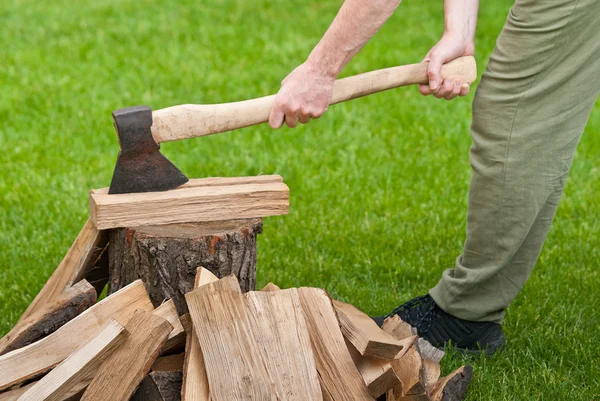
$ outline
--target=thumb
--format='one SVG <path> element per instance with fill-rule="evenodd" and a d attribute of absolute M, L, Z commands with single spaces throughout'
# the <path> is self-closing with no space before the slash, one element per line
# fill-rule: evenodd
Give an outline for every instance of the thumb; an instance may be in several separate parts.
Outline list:
<path fill-rule="evenodd" d="M 435 55 L 431 55 L 430 60 L 428 67 L 428 72 L 427 72 L 429 80 L 429 86 L 432 91 L 436 92 L 440 86 L 442 82 L 441 75 L 441 70 L 443 63 L 442 58 Z"/>
<path fill-rule="evenodd" d="M 278 104 L 273 104 L 269 117 L 269 124 L 272 128 L 277 129 L 281 127 L 283 125 L 284 121 L 285 114 L 282 109 L 282 108 L 277 105 Z"/>

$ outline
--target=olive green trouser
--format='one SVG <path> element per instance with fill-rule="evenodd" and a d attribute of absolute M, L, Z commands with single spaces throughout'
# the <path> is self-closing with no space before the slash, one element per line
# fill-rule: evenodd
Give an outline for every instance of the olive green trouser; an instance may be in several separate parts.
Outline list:
<path fill-rule="evenodd" d="M 573 156 L 594 104 L 600 93 L 600 0 L 517 0 L 512 8 L 475 94 L 473 105 L 472 135 L 473 143 L 470 152 L 472 175 L 470 184 L 466 240 L 463 252 L 457 259 L 455 268 L 446 270 L 438 284 L 429 293 L 441 308 L 452 315 L 466 320 L 503 322 L 505 310 L 525 284 L 539 255 L 555 214 L 570 168 Z"/>

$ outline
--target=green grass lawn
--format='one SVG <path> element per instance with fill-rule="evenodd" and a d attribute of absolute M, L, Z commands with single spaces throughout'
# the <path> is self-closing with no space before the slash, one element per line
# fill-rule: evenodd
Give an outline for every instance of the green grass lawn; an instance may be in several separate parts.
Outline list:
<path fill-rule="evenodd" d="M 306 57 L 336 13 L 341 1 L 228 0 L 140 0 L 68 1 L 5 0 L 0 3 L 0 295 L 0 334 L 7 332 L 55 269 L 87 218 L 87 190 L 109 185 L 118 149 L 110 113 L 113 109 L 140 104 L 158 108 L 184 103 L 213 103 L 247 99 L 277 92 L 280 80 Z M 299 129 L 274 131 L 265 125 L 219 135 L 163 145 L 163 152 L 190 177 L 281 174 L 291 189 L 291 214 L 267 219 L 259 242 L 259 285 L 272 281 L 282 286 L 319 286 L 372 314 L 381 314 L 412 297 L 423 294 L 436 283 L 444 269 L 452 266 L 463 244 L 470 167 L 468 162 L 470 98 L 447 102 L 420 96 L 416 88 L 403 88 L 334 106 L 323 118 Z M 506 351 L 493 357 L 473 360 L 475 377 L 467 400 L 600 400 L 599 270 L 600 252 L 600 111 L 597 105 L 583 136 L 556 220 L 538 264 L 528 284 L 508 311 L 505 328 L 509 343 Z M 442 0 L 436 2 L 406 1 L 389 22 L 344 71 L 344 75 L 419 61 L 442 34 Z M 482 2 L 477 39 L 477 61 L 482 71 L 511 4 L 509 0 Z M 459 356 L 451 356 L 442 364 L 445 373 L 466 362 Z"/>

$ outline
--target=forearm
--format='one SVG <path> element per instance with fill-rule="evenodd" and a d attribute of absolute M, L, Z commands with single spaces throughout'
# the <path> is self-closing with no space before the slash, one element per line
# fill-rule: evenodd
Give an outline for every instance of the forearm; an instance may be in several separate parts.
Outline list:
<path fill-rule="evenodd" d="M 321 40 L 308 57 L 308 62 L 326 74 L 333 77 L 337 76 L 343 68 L 375 34 L 393 13 L 402 0 L 346 0 L 342 6 L 338 14 Z"/>
<path fill-rule="evenodd" d="M 445 25 L 445 33 L 448 34 L 457 35 L 468 42 L 473 43 L 476 29 L 478 12 L 479 0 L 445 0 L 444 3 Z"/>

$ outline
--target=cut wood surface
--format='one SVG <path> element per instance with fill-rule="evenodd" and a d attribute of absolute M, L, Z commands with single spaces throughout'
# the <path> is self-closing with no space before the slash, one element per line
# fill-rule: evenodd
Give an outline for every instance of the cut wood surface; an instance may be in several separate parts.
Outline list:
<path fill-rule="evenodd" d="M 167 341 L 175 337 L 184 331 L 184 329 L 179 316 L 175 307 L 173 300 L 168 300 L 155 309 L 153 313 L 165 319 L 170 323 L 173 328 L 168 337 Z"/>
<path fill-rule="evenodd" d="M 322 395 L 310 338 L 297 288 L 283 290 L 262 292 L 249 292 L 245 295 L 249 308 L 250 323 L 258 343 L 257 350 L 261 355 L 269 376 L 275 388 L 276 399 L 318 401 L 322 400 Z"/>
<path fill-rule="evenodd" d="M 423 359 L 423 365 L 425 370 L 426 384 L 427 389 L 432 389 L 437 382 L 440 377 L 441 372 L 440 363 L 427 359 Z"/>
<path fill-rule="evenodd" d="M 49 370 L 61 362 L 81 346 L 91 340 L 106 323 L 112 318 L 125 325 L 137 309 L 153 310 L 152 305 L 142 282 L 137 281 L 118 292 L 104 299 L 75 318 L 50 335 L 32 344 L 0 356 L 0 390 L 2 390 L 25 381 Z"/>
<path fill-rule="evenodd" d="M 160 371 L 158 372 L 152 372 L 145 377 L 140 386 L 131 400 L 134 401 L 181 401 L 182 372 L 166 372 Z"/>
<path fill-rule="evenodd" d="M 129 400 L 143 379 L 149 371 L 166 339 L 173 328 L 167 320 L 151 312 L 138 310 L 125 327 L 128 334 L 118 352 L 114 352 L 105 359 L 82 397 L 82 401 L 99 401 L 107 400 L 124 401 Z"/>
<path fill-rule="evenodd" d="M 320 379 L 323 392 L 323 398 L 332 401 L 372 401 L 373 399 L 361 375 L 355 365 L 346 346 L 331 300 L 324 290 L 312 288 L 299 288 L 298 290 L 313 349 L 317 369 Z"/>
<path fill-rule="evenodd" d="M 114 320 L 110 320 L 97 336 L 76 351 L 40 380 L 24 394 L 19 399 L 19 401 L 61 401 L 74 389 L 80 390 L 80 385 L 96 372 L 102 360 L 124 340 L 124 330 L 123 326 Z"/>
<path fill-rule="evenodd" d="M 350 342 L 346 339 L 346 345 L 355 364 L 362 376 L 368 388 L 370 393 L 374 398 L 378 398 L 392 388 L 401 388 L 402 384 L 392 367 L 390 361 L 362 356 Z"/>
<path fill-rule="evenodd" d="M 186 341 L 186 351 L 184 361 L 182 390 L 181 391 L 181 397 L 183 401 L 210 401 L 209 385 L 203 355 L 192 324 L 190 316 L 190 327 Z M 209 283 L 218 281 L 217 277 L 206 268 L 198 267 L 195 278 L 194 288 L 198 288 Z"/>
<path fill-rule="evenodd" d="M 111 279 L 108 288 L 109 294 L 138 279 L 142 279 L 155 306 L 159 306 L 165 299 L 173 299 L 180 315 L 188 312 L 184 294 L 193 289 L 197 266 L 204 266 L 220 278 L 234 273 L 238 278 L 243 291 L 254 290 L 256 281 L 257 237 L 262 231 L 262 219 L 250 219 L 178 224 L 114 229 L 110 231 L 109 259 Z"/>
<path fill-rule="evenodd" d="M 151 370 L 154 371 L 172 372 L 179 371 L 183 371 L 185 353 L 176 354 L 167 356 L 158 357 L 152 366 Z"/>
<path fill-rule="evenodd" d="M 267 400 L 321 400 L 322 396 L 310 344 L 310 339 L 306 326 L 297 290 L 287 290 L 272 292 L 252 292 L 242 295 L 236 277 L 231 276 L 201 287 L 186 295 L 194 328 L 204 359 L 209 383 L 211 398 L 215 400 L 240 400 L 244 399 Z"/>
<path fill-rule="evenodd" d="M 271 282 L 270 282 L 260 291 L 271 292 L 280 290 L 280 287 Z"/>
<path fill-rule="evenodd" d="M 432 388 L 430 392 L 431 396 L 431 401 L 456 401 L 463 400 L 470 384 L 472 376 L 472 368 L 470 365 L 466 365 L 459 368 L 447 376 L 439 380 Z"/>
<path fill-rule="evenodd" d="M 216 282 L 208 284 L 187 294 L 186 298 L 193 324 L 193 330 L 199 343 L 204 358 L 211 396 L 215 400 L 225 400 L 232 401 L 249 399 L 254 400 L 272 400 L 272 384 L 267 374 L 266 369 L 256 352 L 257 344 L 252 331 L 243 298 L 236 277 L 230 276 Z"/>
<path fill-rule="evenodd" d="M 402 395 L 417 395 L 426 393 L 426 383 L 424 375 L 423 360 L 414 345 L 404 354 L 403 358 L 396 359 L 391 362 L 393 368 L 402 383 Z"/>
<path fill-rule="evenodd" d="M 346 339 L 354 345 L 361 355 L 370 357 L 387 359 L 392 360 L 402 350 L 403 346 L 393 337 L 384 331 L 367 315 L 352 305 L 344 303 L 335 299 L 333 303 L 337 312 L 343 334 Z"/>
<path fill-rule="evenodd" d="M 17 325 L 33 314 L 41 311 L 54 303 L 58 299 L 65 289 L 82 280 L 90 269 L 107 242 L 107 235 L 97 230 L 92 222 L 88 220 L 64 258 L 47 282 L 26 310 L 22 315 Z"/>
<path fill-rule="evenodd" d="M 55 303 L 30 316 L 23 320 L 12 330 L 0 340 L 0 355 L 28 345 L 54 332 L 59 328 L 96 303 L 97 297 L 95 289 L 85 280 L 83 280 L 67 288 L 58 298 Z"/>
<path fill-rule="evenodd" d="M 391 335 L 398 340 L 402 340 L 409 337 L 413 337 L 412 328 L 408 323 L 401 320 L 397 314 L 390 317 L 386 318 L 382 326 L 383 330 Z"/>
<path fill-rule="evenodd" d="M 120 227 L 134 227 L 144 225 L 158 225 L 178 223 L 254 218 L 287 214 L 289 207 L 289 188 L 279 178 L 277 181 L 232 185 L 202 186 L 182 186 L 171 191 L 109 195 L 102 190 L 91 190 L 90 195 L 90 217 L 99 230 Z"/>
<path fill-rule="evenodd" d="M 169 337 L 163 346 L 160 351 L 160 355 L 168 355 L 180 353 L 184 351 L 185 349 L 187 333 L 191 330 L 191 320 L 188 313 L 180 316 L 181 329 L 175 327 L 169 336 Z"/>

